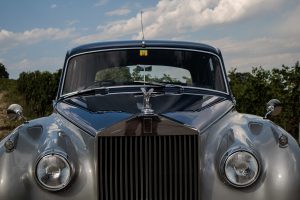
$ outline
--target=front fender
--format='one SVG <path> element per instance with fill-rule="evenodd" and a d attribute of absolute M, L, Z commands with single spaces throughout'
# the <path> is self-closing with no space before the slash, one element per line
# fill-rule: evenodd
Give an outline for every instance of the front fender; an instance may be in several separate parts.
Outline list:
<path fill-rule="evenodd" d="M 232 112 L 201 135 L 201 157 L 200 159 L 201 173 L 200 189 L 201 199 L 207 199 L 211 200 L 226 199 L 236 200 L 241 199 L 247 200 L 260 199 L 265 199 L 282 200 L 289 199 L 294 200 L 299 199 L 300 193 L 300 150 L 298 144 L 290 135 L 280 128 L 269 121 L 255 116 L 240 114 Z M 226 151 L 241 147 L 252 149 L 258 154 L 261 165 L 261 169 L 259 177 L 253 185 L 243 188 L 237 188 L 227 183 L 220 173 L 220 167 L 221 160 Z M 282 134 L 287 135 L 289 143 L 286 147 L 280 147 L 277 136 Z"/>
<path fill-rule="evenodd" d="M 95 175 L 96 177 L 95 150 L 95 139 L 57 114 L 52 114 L 51 116 L 31 121 L 23 125 L 18 128 L 0 143 L 0 199 L 12 199 L 16 200 L 29 199 L 33 200 L 44 199 L 92 199 L 97 199 L 97 189 Z M 70 185 L 73 187 L 67 187 L 61 191 L 51 192 L 44 189 L 38 184 L 35 178 L 35 165 L 38 158 L 45 152 L 58 149 L 65 152 L 75 165 L 75 173 Z M 9 152 L 4 146 L 5 142 L 14 134 L 18 134 L 18 140 L 15 149 Z"/>

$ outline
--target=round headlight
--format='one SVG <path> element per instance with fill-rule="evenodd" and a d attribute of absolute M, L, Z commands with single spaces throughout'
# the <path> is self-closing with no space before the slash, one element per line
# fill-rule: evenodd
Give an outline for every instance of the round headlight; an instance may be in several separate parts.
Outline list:
<path fill-rule="evenodd" d="M 256 158 L 252 153 L 245 151 L 236 151 L 228 156 L 225 161 L 224 170 L 226 178 L 229 182 L 235 186 L 240 187 L 245 187 L 250 185 L 255 182 L 258 176 L 259 172 L 259 164 Z"/>
<path fill-rule="evenodd" d="M 36 176 L 39 183 L 46 189 L 54 191 L 60 190 L 67 186 L 71 179 L 71 167 L 69 163 L 63 156 L 56 154 L 50 154 L 42 157 L 38 162 L 36 166 Z"/>

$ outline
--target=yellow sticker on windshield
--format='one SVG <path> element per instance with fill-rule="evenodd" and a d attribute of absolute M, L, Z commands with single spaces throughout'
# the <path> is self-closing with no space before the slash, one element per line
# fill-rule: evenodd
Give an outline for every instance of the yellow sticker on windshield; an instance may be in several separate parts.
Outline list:
<path fill-rule="evenodd" d="M 145 56 L 148 56 L 148 50 L 140 50 L 140 54 L 141 58 L 143 56 L 147 57 Z"/>

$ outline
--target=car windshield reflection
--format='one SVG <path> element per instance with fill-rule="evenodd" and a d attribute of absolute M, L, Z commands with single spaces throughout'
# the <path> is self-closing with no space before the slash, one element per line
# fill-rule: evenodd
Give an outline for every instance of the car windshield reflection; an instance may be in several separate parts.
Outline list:
<path fill-rule="evenodd" d="M 182 50 L 151 49 L 147 50 L 130 49 L 118 50 L 103 51 L 76 56 L 70 59 L 68 63 L 63 89 L 63 94 L 66 94 L 92 88 L 117 86 L 132 85 L 136 85 L 150 83 L 157 83 L 179 85 L 183 86 L 204 88 L 223 92 L 227 92 L 220 62 L 218 57 L 212 54 L 201 52 Z"/>

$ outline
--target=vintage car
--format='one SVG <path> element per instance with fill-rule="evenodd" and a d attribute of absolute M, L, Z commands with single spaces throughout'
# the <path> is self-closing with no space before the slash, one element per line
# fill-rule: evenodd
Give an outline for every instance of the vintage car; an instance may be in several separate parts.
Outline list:
<path fill-rule="evenodd" d="M 238 113 L 235 109 L 235 101 L 229 87 L 221 51 L 209 45 L 187 42 L 165 41 L 122 41 L 116 42 L 94 43 L 77 47 L 67 52 L 56 100 L 53 104 L 54 113 L 47 117 L 28 121 L 24 120 L 21 105 L 12 104 L 6 112 L 11 119 L 23 118 L 24 122 L 0 143 L 0 200 L 83 200 L 222 200 L 300 200 L 300 150 L 296 141 L 284 130 L 270 121 L 270 117 L 279 113 L 281 106 L 279 100 L 270 100 L 266 116 L 262 117 Z"/>

